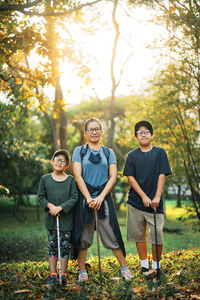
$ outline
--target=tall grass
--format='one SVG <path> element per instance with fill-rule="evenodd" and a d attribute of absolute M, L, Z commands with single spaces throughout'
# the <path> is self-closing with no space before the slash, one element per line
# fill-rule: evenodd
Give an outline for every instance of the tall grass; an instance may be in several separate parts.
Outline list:
<path fill-rule="evenodd" d="M 15 220 L 12 216 L 12 203 L 5 199 L 0 199 L 0 227 L 1 225 L 0 241 L 1 245 L 0 250 L 0 262 L 5 261 L 36 260 L 34 261 L 46 260 L 48 259 L 47 254 L 47 236 L 44 228 L 43 215 L 43 211 L 40 207 L 40 214 L 41 220 L 37 221 L 36 207 L 29 207 L 25 206 L 20 209 Z M 199 227 L 197 224 L 194 228 L 194 221 L 190 222 L 182 222 L 180 219 L 187 215 L 187 210 L 185 206 L 181 208 L 176 208 L 176 201 L 168 200 L 170 201 L 166 201 L 166 217 L 164 229 L 164 252 L 169 252 L 175 250 L 187 249 L 200 247 L 199 231 Z M 118 219 L 124 241 L 127 254 L 137 255 L 135 244 L 126 240 L 126 207 L 123 205 L 118 215 Z M 94 234 L 93 246 L 88 249 L 88 258 L 90 257 L 97 256 L 97 247 L 96 234 Z M 104 248 L 101 243 L 101 256 L 112 256 L 112 251 Z M 148 253 L 151 254 L 151 245 L 148 245 Z M 33 196 L 30 203 L 35 204 L 35 199 Z"/>

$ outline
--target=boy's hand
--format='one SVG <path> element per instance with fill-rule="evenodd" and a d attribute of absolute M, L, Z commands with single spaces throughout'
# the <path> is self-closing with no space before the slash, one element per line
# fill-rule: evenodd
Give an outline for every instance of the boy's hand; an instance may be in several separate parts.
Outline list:
<path fill-rule="evenodd" d="M 159 205 L 160 201 L 160 197 L 156 196 L 155 196 L 151 202 L 151 207 L 156 210 L 156 209 Z"/>
<path fill-rule="evenodd" d="M 62 207 L 60 206 L 56 206 L 50 203 L 49 202 L 47 206 L 49 209 L 49 213 L 54 216 L 58 215 L 62 209 Z"/>
<path fill-rule="evenodd" d="M 151 206 L 151 202 L 152 202 L 150 198 L 148 196 L 144 196 L 142 199 L 144 206 L 147 207 Z"/>

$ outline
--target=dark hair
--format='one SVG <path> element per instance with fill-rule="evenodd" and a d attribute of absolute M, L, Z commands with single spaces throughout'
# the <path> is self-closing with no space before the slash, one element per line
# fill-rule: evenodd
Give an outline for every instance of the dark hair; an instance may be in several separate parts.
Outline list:
<path fill-rule="evenodd" d="M 66 160 L 67 164 L 69 164 L 70 158 L 70 156 L 67 150 L 63 149 L 59 149 L 61 150 L 57 150 L 53 155 L 52 159 L 53 159 L 59 155 L 64 155 Z"/>
<path fill-rule="evenodd" d="M 99 123 L 100 129 L 102 129 L 101 123 L 99 119 L 97 118 L 89 118 L 91 119 L 87 119 L 84 124 L 84 129 L 85 133 L 88 127 L 88 124 L 91 122 L 95 122 Z"/>
<path fill-rule="evenodd" d="M 152 136 L 153 134 L 153 128 L 150 122 L 144 120 L 142 121 L 141 121 L 135 124 L 135 136 L 137 136 L 137 133 L 136 133 L 139 129 L 139 128 L 143 126 L 144 127 L 146 127 L 150 132 Z"/>

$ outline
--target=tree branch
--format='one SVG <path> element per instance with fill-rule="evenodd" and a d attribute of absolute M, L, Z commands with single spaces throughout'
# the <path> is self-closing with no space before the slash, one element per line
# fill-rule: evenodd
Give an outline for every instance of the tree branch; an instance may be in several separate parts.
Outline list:
<path fill-rule="evenodd" d="M 11 11 L 18 11 L 28 8 L 33 7 L 40 3 L 42 1 L 40 0 L 36 0 L 32 2 L 27 4 L 22 5 L 20 4 L 14 4 L 0 5 L 0 13 Z"/>
<path fill-rule="evenodd" d="M 72 13 L 73 12 L 77 11 L 87 6 L 91 6 L 99 2 L 104 1 L 102 0 L 97 0 L 90 3 L 87 2 L 76 7 L 68 10 L 64 10 L 61 12 L 42 12 L 42 13 L 35 11 L 26 11 L 25 8 L 28 8 L 24 6 L 26 5 L 14 5 L 0 6 L 0 14 L 1 12 L 12 11 L 17 11 L 22 13 L 26 15 L 33 16 L 39 16 L 37 17 L 44 16 L 44 17 L 51 16 L 64 16 Z M 33 2 L 38 4 L 38 3 L 42 1 L 37 0 Z"/>

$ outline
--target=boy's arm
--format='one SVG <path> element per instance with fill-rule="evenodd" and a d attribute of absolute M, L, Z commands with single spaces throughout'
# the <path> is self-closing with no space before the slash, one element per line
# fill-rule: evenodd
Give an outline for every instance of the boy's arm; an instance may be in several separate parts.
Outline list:
<path fill-rule="evenodd" d="M 38 200 L 41 206 L 45 209 L 46 209 L 48 202 L 47 198 L 46 197 L 46 190 L 44 180 L 42 177 L 39 184 L 38 195 Z"/>
<path fill-rule="evenodd" d="M 133 176 L 126 176 L 128 177 L 128 181 L 132 187 L 135 191 L 141 198 L 145 207 L 149 207 L 150 206 L 152 201 L 151 200 L 144 192 L 141 188 L 137 181 L 136 180 Z"/>
<path fill-rule="evenodd" d="M 41 178 L 38 191 L 38 200 L 41 206 L 45 209 L 49 208 L 49 212 L 50 214 L 55 216 L 56 215 L 62 210 L 62 207 L 53 205 L 52 203 L 48 202 L 47 198 L 46 197 L 46 190 L 45 183 L 43 178 Z"/>
<path fill-rule="evenodd" d="M 66 200 L 66 201 L 62 203 L 60 207 L 61 207 L 61 211 L 62 210 L 67 214 L 75 205 L 78 200 L 78 191 L 77 186 L 75 181 L 74 179 L 71 183 L 71 193 L 70 198 Z"/>
<path fill-rule="evenodd" d="M 165 176 L 166 178 L 165 174 L 160 174 L 158 178 L 157 188 L 156 193 L 152 201 L 151 202 L 151 207 L 155 209 L 159 206 L 160 200 L 163 190 L 165 182 Z"/>

